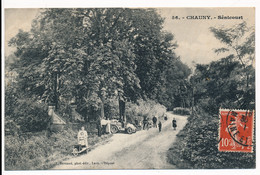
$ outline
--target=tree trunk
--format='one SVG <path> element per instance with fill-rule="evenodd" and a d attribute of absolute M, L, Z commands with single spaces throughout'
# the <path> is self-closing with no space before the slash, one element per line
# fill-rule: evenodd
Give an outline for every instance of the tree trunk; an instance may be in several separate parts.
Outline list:
<path fill-rule="evenodd" d="M 102 96 L 101 101 L 101 119 L 104 119 L 105 118 L 104 113 L 104 98 Z"/>
<path fill-rule="evenodd" d="M 192 87 L 192 116 L 194 116 L 194 87 Z"/>
<path fill-rule="evenodd" d="M 101 137 L 102 133 L 102 129 L 101 120 L 105 118 L 104 111 L 104 97 L 101 97 L 101 107 L 100 105 L 101 112 L 100 110 L 101 114 L 98 121 L 98 136 Z"/>
<path fill-rule="evenodd" d="M 124 101 L 119 99 L 119 111 L 120 119 L 121 121 L 126 122 L 125 106 L 125 102 Z"/>
<path fill-rule="evenodd" d="M 55 105 L 55 108 L 57 111 L 58 107 L 58 73 L 56 72 L 53 73 L 54 88 L 54 97 L 53 101 Z"/>

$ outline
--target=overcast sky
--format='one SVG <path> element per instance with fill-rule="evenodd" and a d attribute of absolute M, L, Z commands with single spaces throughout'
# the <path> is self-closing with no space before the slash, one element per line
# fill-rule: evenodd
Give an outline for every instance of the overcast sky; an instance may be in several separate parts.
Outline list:
<path fill-rule="evenodd" d="M 213 49 L 221 46 L 221 44 L 213 35 L 209 30 L 209 27 L 216 27 L 220 26 L 229 27 L 235 24 L 241 23 L 244 19 L 250 26 L 254 25 L 254 8 L 159 8 L 159 13 L 165 18 L 164 29 L 165 30 L 174 34 L 176 40 L 179 46 L 176 50 L 176 54 L 180 56 L 182 61 L 187 64 L 191 67 L 194 65 L 193 62 L 198 63 L 208 63 L 213 60 L 216 60 L 220 58 L 220 56 L 214 53 Z M 39 11 L 38 9 L 5 9 L 5 43 L 6 51 L 5 55 L 9 55 L 14 50 L 7 46 L 7 44 L 10 39 L 17 34 L 19 29 L 23 29 L 25 32 L 30 30 L 32 20 L 35 18 Z M 237 19 L 229 20 L 220 20 L 213 18 L 220 15 L 239 16 L 243 16 L 243 20 L 236 20 Z M 186 17 L 189 16 L 203 16 L 211 16 L 212 20 L 187 20 Z M 178 16 L 181 20 L 172 19 L 172 16 Z"/>
<path fill-rule="evenodd" d="M 164 28 L 168 31 L 174 34 L 179 46 L 176 50 L 177 54 L 181 56 L 182 61 L 192 67 L 192 62 L 199 63 L 209 63 L 210 61 L 219 59 L 222 55 L 216 55 L 213 50 L 221 46 L 222 45 L 214 36 L 209 30 L 209 27 L 218 27 L 220 26 L 229 27 L 242 22 L 245 20 L 249 26 L 254 25 L 254 8 L 176 8 L 172 9 L 168 8 L 163 8 L 165 9 L 160 9 L 161 14 L 166 18 Z M 243 20 L 219 20 L 213 18 L 220 15 L 239 16 L 243 16 Z M 201 16 L 203 15 L 210 16 L 214 19 L 210 20 L 187 20 L 186 17 L 189 16 Z M 184 17 L 186 19 L 177 20 L 173 20 L 172 16 Z"/>

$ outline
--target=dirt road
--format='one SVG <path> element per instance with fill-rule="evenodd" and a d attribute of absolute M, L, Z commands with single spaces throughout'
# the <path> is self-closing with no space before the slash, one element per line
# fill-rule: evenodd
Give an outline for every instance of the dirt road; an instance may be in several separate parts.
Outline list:
<path fill-rule="evenodd" d="M 159 134 L 158 128 L 152 128 L 148 130 L 143 130 L 131 135 L 125 134 L 116 134 L 112 136 L 107 144 L 99 146 L 93 150 L 86 154 L 67 160 L 56 166 L 52 169 L 171 169 L 176 167 L 166 162 L 166 153 L 170 146 L 175 141 L 176 135 L 185 125 L 187 121 L 187 117 L 167 113 L 168 119 L 167 121 L 162 121 L 162 130 Z M 173 117 L 175 117 L 178 125 L 177 130 L 173 130 L 171 123 Z"/>

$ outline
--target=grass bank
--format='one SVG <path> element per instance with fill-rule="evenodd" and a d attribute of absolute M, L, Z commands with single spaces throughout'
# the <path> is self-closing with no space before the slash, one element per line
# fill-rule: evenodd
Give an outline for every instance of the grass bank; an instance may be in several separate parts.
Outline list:
<path fill-rule="evenodd" d="M 5 137 L 5 170 L 36 170 L 49 169 L 60 162 L 67 159 L 72 157 L 72 148 L 74 144 L 77 144 L 77 134 L 78 130 L 76 130 L 69 128 L 67 128 L 60 132 L 54 133 L 49 137 L 46 136 L 45 132 L 31 133 L 15 136 L 10 135 Z M 112 135 L 102 135 L 102 137 L 98 137 L 95 133 L 89 133 L 88 141 L 90 147 L 94 147 L 100 143 L 105 142 Z"/>
<path fill-rule="evenodd" d="M 26 134 L 6 135 L 5 138 L 5 170 L 34 170 L 49 169 L 58 164 L 64 160 L 72 157 L 72 151 L 73 145 L 77 144 L 77 135 L 79 126 L 74 127 L 69 125 L 61 131 L 54 133 L 49 137 L 46 136 L 45 131 L 41 132 L 27 132 Z M 151 118 L 155 116 L 159 117 L 166 113 L 166 109 L 164 106 L 157 103 L 151 100 L 146 101 L 142 100 L 138 100 L 137 103 L 133 103 L 129 102 L 126 105 L 126 114 L 128 122 L 133 123 L 136 118 L 142 122 L 144 116 Z M 88 138 L 89 146 L 94 147 L 105 142 L 112 135 L 102 135 L 102 137 L 98 137 L 96 133 L 92 131 L 96 130 L 96 125 L 92 125 L 88 123 L 90 125 L 86 125 L 88 132 L 89 137 Z"/>

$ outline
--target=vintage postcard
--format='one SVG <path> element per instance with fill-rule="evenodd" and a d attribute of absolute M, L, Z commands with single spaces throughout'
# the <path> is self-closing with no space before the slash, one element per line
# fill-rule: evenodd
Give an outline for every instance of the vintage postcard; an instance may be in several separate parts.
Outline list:
<path fill-rule="evenodd" d="M 255 7 L 209 7 L 179 8 L 171 7 L 157 8 L 133 7 L 107 8 L 4 8 L 5 63 L 4 78 L 5 113 L 2 118 L 4 125 L 4 171 L 23 170 L 145 170 L 208 169 L 256 169 L 256 151 L 255 96 L 256 92 L 255 73 Z"/>

